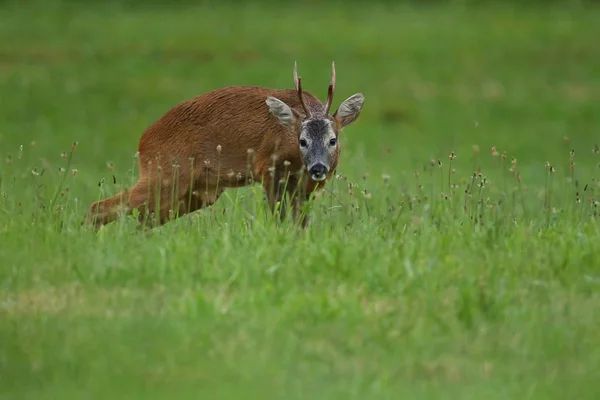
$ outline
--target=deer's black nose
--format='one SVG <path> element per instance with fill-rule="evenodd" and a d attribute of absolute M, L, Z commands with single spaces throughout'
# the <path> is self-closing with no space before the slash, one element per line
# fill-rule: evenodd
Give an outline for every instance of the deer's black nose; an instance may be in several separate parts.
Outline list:
<path fill-rule="evenodd" d="M 314 165 L 309 169 L 309 173 L 314 180 L 321 180 L 325 178 L 328 172 L 328 168 L 323 164 L 322 163 L 318 163 Z"/>

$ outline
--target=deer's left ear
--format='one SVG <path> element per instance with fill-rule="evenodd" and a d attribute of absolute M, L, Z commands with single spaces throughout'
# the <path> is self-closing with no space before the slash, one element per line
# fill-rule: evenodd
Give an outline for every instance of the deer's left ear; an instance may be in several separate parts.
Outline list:
<path fill-rule="evenodd" d="M 359 116 L 363 106 L 364 102 L 364 97 L 362 93 L 358 93 L 351 96 L 342 102 L 342 103 L 333 115 L 334 120 L 339 124 L 340 128 L 344 128 L 354 122 Z"/>

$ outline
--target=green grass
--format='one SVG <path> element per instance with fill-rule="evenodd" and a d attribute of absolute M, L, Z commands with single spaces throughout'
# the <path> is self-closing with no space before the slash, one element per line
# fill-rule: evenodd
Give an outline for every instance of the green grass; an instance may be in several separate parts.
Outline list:
<path fill-rule="evenodd" d="M 476 399 L 593 399 L 600 390 L 600 234 L 597 212 L 600 155 L 591 151 L 599 141 L 600 105 L 600 9 L 572 6 L 384 6 L 350 3 L 346 6 L 288 5 L 119 7 L 111 4 L 78 5 L 43 2 L 22 6 L 5 2 L 0 13 L 0 143 L 2 155 L 0 195 L 0 399 L 143 398 Z M 360 120 L 343 133 L 340 175 L 315 202 L 311 226 L 301 232 L 288 223 L 279 226 L 270 218 L 259 187 L 228 191 L 214 206 L 151 231 L 138 231 L 132 219 L 122 220 L 95 233 L 80 225 L 90 203 L 131 184 L 137 177 L 134 156 L 141 131 L 176 103 L 217 87 L 238 84 L 291 87 L 293 61 L 297 60 L 305 89 L 325 99 L 331 61 L 335 59 L 338 79 L 334 108 L 346 97 L 361 90 L 367 99 Z"/>

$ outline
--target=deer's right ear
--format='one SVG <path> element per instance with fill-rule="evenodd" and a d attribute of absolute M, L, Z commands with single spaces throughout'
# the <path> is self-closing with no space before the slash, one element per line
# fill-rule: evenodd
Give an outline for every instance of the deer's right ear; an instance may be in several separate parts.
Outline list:
<path fill-rule="evenodd" d="M 284 125 L 290 127 L 294 126 L 296 122 L 296 116 L 290 107 L 282 101 L 274 97 L 270 96 L 266 98 L 266 103 L 271 113 Z"/>

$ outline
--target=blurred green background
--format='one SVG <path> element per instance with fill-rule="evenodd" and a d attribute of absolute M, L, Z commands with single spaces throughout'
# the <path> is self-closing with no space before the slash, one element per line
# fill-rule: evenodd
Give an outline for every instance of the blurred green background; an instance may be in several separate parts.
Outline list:
<path fill-rule="evenodd" d="M 297 61 L 306 89 L 325 99 L 331 61 L 336 61 L 338 80 L 334 106 L 358 90 L 366 94 L 365 108 L 359 122 L 348 129 L 343 138 L 344 153 L 339 171 L 353 177 L 366 171 L 401 176 L 433 158 L 446 158 L 450 151 L 457 152 L 457 162 L 470 158 L 474 144 L 487 156 L 492 145 L 518 159 L 523 175 L 543 177 L 545 160 L 567 166 L 569 149 L 574 148 L 581 157 L 590 157 L 599 124 L 600 58 L 597 46 L 599 10 L 580 2 L 338 2 L 299 1 L 290 3 L 263 1 L 237 2 L 4 2 L 1 15 L 0 74 L 0 145 L 4 153 L 16 153 L 20 145 L 35 141 L 37 158 L 30 160 L 33 166 L 43 156 L 52 167 L 74 139 L 80 143 L 74 162 L 82 177 L 78 183 L 90 186 L 79 194 L 86 201 L 97 196 L 95 186 L 102 177 L 110 178 L 107 162 L 114 163 L 118 177 L 126 175 L 142 131 L 176 103 L 205 92 L 226 85 L 261 85 L 280 88 L 292 87 L 292 62 Z M 564 144 L 565 135 L 572 143 Z"/>
<path fill-rule="evenodd" d="M 415 190 L 414 173 L 438 158 L 447 169 L 449 152 L 455 151 L 456 179 L 468 178 L 478 166 L 496 183 L 508 172 L 491 154 L 492 146 L 516 159 L 526 188 L 530 218 L 541 225 L 546 181 L 545 161 L 557 166 L 555 207 L 569 209 L 575 202 L 562 177 L 569 175 L 569 151 L 575 150 L 578 179 L 587 184 L 598 178 L 598 156 L 591 151 L 600 140 L 600 8 L 591 1 L 210 1 L 180 1 L 0 1 L 0 153 L 6 158 L 0 190 L 9 194 L 0 211 L 0 398 L 177 398 L 201 393 L 209 398 L 435 398 L 592 398 L 597 393 L 598 327 L 597 229 L 585 230 L 566 217 L 546 236 L 524 223 L 503 225 L 510 233 L 472 229 L 457 218 L 440 229 L 425 220 L 425 206 L 401 218 L 393 210 L 404 187 Z M 77 230 L 85 209 L 99 196 L 98 181 L 106 178 L 108 193 L 114 192 L 112 175 L 125 186 L 135 179 L 134 156 L 142 131 L 176 103 L 229 84 L 291 88 L 293 61 L 297 61 L 305 89 L 325 100 L 331 61 L 336 61 L 337 81 L 333 110 L 349 95 L 362 91 L 366 98 L 362 115 L 340 138 L 343 151 L 338 171 L 374 194 L 370 218 L 359 219 L 349 207 L 324 215 L 304 237 L 258 224 L 248 229 L 246 209 L 223 197 L 229 214 L 168 227 L 146 236 L 121 225 L 103 236 Z M 39 180 L 47 186 L 46 202 L 62 178 L 58 171 L 73 141 L 78 142 L 67 183 L 75 205 L 62 232 L 51 224 L 30 223 L 38 208 L 25 203 L 36 196 Z M 390 192 L 384 190 L 381 175 L 389 175 Z M 343 181 L 334 192 L 345 194 Z M 31 170 L 46 174 L 31 178 Z"/>

